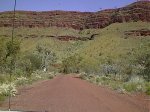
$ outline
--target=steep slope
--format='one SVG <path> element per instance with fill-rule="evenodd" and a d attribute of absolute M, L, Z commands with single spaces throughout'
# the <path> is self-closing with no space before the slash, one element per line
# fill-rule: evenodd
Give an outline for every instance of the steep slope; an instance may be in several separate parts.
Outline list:
<path fill-rule="evenodd" d="M 62 27 L 66 27 L 80 30 L 84 29 L 97 28 L 103 28 L 113 23 L 119 22 L 122 23 L 122 22 L 141 21 L 150 22 L 150 1 L 140 1 L 129 5 L 122 8 L 112 9 L 103 10 L 98 12 L 85 12 L 65 11 L 50 11 L 44 12 L 24 11 L 17 11 L 16 13 L 15 26 L 18 27 L 27 27 L 31 28 L 36 27 L 49 27 L 53 26 Z M 1 12 L 0 15 L 0 27 L 8 27 L 12 26 L 12 22 L 13 12 Z"/>
<path fill-rule="evenodd" d="M 136 54 L 140 53 L 143 50 L 140 48 L 145 47 L 145 50 L 149 48 L 150 48 L 150 36 L 126 36 L 128 37 L 127 39 L 123 32 L 130 30 L 138 30 L 144 28 L 150 29 L 150 25 L 149 23 L 137 22 L 132 22 L 130 23 L 116 23 L 109 26 L 103 29 L 99 30 L 93 30 L 94 33 L 98 33 L 99 35 L 96 36 L 94 40 L 85 42 L 78 50 L 79 54 L 83 57 L 84 57 L 83 62 L 85 64 L 85 68 L 86 70 L 95 69 L 99 69 L 100 65 L 109 61 L 117 63 L 123 62 L 128 64 L 132 61 L 130 60 L 134 60 Z M 83 31 L 83 32 L 87 32 L 88 30 Z"/>
<path fill-rule="evenodd" d="M 109 57 L 114 60 L 119 60 L 124 58 L 129 59 L 131 58 L 132 51 L 134 50 L 138 50 L 138 49 L 141 45 L 149 42 L 150 40 L 150 36 L 141 36 L 127 35 L 126 37 L 125 33 L 128 31 L 144 29 L 149 29 L 150 31 L 150 23 L 144 22 L 131 22 L 129 23 L 115 23 L 105 28 L 101 29 L 86 29 L 81 31 L 72 29 L 64 28 L 50 27 L 52 28 L 16 28 L 15 31 L 16 38 L 21 40 L 21 51 L 24 52 L 26 51 L 31 52 L 35 49 L 38 44 L 44 44 L 49 47 L 55 52 L 56 52 L 60 60 L 65 57 L 66 57 L 71 53 L 78 53 L 84 57 L 84 59 L 85 63 L 96 64 L 97 64 L 103 61 L 108 57 L 109 59 Z M 93 34 L 99 34 L 95 36 L 94 40 L 86 41 L 61 41 L 49 36 L 53 35 L 54 36 L 64 35 L 75 36 L 85 37 L 90 35 Z M 11 28 L 7 28 L 3 27 L 5 28 L 0 28 L 1 34 L 0 32 L 0 37 L 7 38 L 11 37 Z M 33 36 L 34 35 L 36 37 L 30 37 L 31 35 Z"/>

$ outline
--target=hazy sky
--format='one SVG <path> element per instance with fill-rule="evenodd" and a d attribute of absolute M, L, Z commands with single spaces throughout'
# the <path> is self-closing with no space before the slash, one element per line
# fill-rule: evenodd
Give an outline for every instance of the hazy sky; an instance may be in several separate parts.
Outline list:
<path fill-rule="evenodd" d="M 91 11 L 89 12 L 97 11 L 103 9 L 118 7 L 124 6 L 136 1 L 137 0 L 17 0 L 17 10 L 27 10 L 42 11 L 59 10 L 64 10 L 81 11 Z M 14 0 L 0 0 L 0 11 L 6 11 L 13 10 L 13 8 Z"/>

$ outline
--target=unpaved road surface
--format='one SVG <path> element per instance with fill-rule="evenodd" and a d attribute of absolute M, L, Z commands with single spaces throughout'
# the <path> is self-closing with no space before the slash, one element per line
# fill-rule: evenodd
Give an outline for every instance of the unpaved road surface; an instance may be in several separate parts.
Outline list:
<path fill-rule="evenodd" d="M 149 112 L 148 107 L 148 105 L 144 99 L 144 98 L 126 95 L 124 94 L 120 94 L 115 91 L 113 91 L 104 87 L 100 87 L 83 80 L 80 79 L 73 76 L 59 76 L 51 80 L 43 81 L 39 83 L 37 83 L 29 87 L 27 87 L 20 91 L 20 94 L 13 98 L 12 97 L 11 108 L 14 110 L 38 111 L 59 112 Z M 8 104 L 9 103 L 5 103 L 4 105 L 5 109 Z"/>

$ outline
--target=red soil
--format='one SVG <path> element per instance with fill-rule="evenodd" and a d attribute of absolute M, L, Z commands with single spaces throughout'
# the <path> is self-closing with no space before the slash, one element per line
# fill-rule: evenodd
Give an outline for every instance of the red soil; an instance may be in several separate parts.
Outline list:
<path fill-rule="evenodd" d="M 12 97 L 11 108 L 14 110 L 34 111 L 38 111 L 59 112 L 150 112 L 148 108 L 148 106 L 150 107 L 148 104 L 148 100 L 145 100 L 144 97 L 131 96 L 123 94 L 120 94 L 116 92 L 104 87 L 100 87 L 83 80 L 80 79 L 73 76 L 59 76 L 55 78 L 54 79 L 40 82 L 33 85 L 25 88 L 20 91 L 20 94 L 13 98 Z M 5 103 L 4 106 L 5 107 L 9 104 Z"/>

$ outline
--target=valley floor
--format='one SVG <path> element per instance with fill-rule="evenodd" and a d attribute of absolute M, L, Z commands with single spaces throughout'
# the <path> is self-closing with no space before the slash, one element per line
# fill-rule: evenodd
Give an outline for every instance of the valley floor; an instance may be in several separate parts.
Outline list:
<path fill-rule="evenodd" d="M 100 87 L 83 80 L 75 76 L 69 75 L 61 75 L 53 79 L 40 82 L 28 87 L 23 88 L 16 97 L 12 98 L 11 107 L 13 110 L 36 111 L 60 112 L 149 112 L 148 108 L 150 105 L 148 104 L 148 100 L 145 100 L 145 98 L 141 96 L 140 97 L 122 94 L 120 94 L 116 92 L 104 87 Z M 8 103 L 7 102 L 3 105 L 3 109 L 7 108 Z"/>

